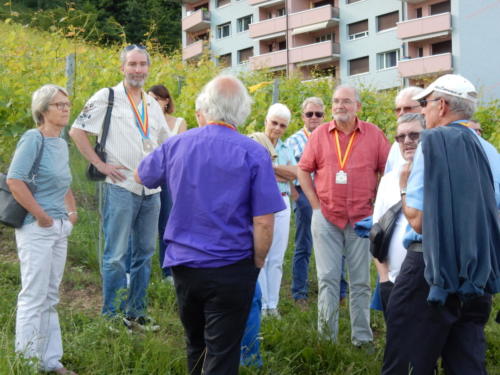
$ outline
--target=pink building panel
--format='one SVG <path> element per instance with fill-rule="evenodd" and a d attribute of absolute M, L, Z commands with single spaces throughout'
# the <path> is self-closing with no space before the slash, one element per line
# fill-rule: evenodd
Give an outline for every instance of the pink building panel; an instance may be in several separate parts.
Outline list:
<path fill-rule="evenodd" d="M 397 23 L 397 36 L 401 39 L 407 39 L 451 30 L 451 16 L 449 12 L 437 15 L 403 21 Z"/>
<path fill-rule="evenodd" d="M 184 48 L 183 47 L 182 56 L 183 60 L 187 60 L 191 58 L 193 58 L 202 54 L 204 50 L 204 46 L 208 44 L 206 41 L 200 40 L 198 41 L 193 43 Z"/>
<path fill-rule="evenodd" d="M 313 25 L 317 23 L 326 22 L 334 18 L 339 18 L 339 12 L 338 8 L 328 5 L 324 6 L 310 9 L 296 13 L 291 14 L 289 17 L 289 28 L 293 29 L 310 25 Z"/>
<path fill-rule="evenodd" d="M 182 19 L 182 30 L 185 32 L 192 32 L 201 30 L 209 27 L 210 23 L 210 13 L 201 9 L 197 11 Z"/>
<path fill-rule="evenodd" d="M 445 54 L 435 55 L 412 59 L 399 61 L 398 68 L 401 76 L 405 78 L 437 73 L 443 73 L 452 71 L 452 56 L 450 52 Z"/>
<path fill-rule="evenodd" d="M 251 57 L 250 60 L 250 66 L 252 70 L 255 70 L 265 68 L 271 68 L 279 66 L 284 66 L 287 62 L 287 51 L 285 50 L 278 51 Z"/>
<path fill-rule="evenodd" d="M 286 16 L 281 16 L 283 17 L 278 17 L 255 23 L 250 24 L 249 29 L 251 38 L 258 38 L 263 36 L 277 33 L 282 32 L 286 30 Z"/>
<path fill-rule="evenodd" d="M 289 56 L 290 54 L 290 62 L 295 63 L 332 57 L 340 53 L 340 49 L 339 44 L 328 41 L 324 41 L 326 42 L 317 43 L 295 48 L 290 49 Z"/>

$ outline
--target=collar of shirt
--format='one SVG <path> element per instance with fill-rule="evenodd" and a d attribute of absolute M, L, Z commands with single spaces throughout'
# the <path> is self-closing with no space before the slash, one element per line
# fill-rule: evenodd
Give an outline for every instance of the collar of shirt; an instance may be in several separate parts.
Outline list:
<path fill-rule="evenodd" d="M 354 130 L 358 130 L 362 133 L 366 132 L 363 126 L 363 121 L 359 120 L 356 116 L 355 123 L 355 125 Z M 337 129 L 337 125 L 335 121 L 336 120 L 329 121 L 328 132 L 332 132 L 335 129 Z"/>

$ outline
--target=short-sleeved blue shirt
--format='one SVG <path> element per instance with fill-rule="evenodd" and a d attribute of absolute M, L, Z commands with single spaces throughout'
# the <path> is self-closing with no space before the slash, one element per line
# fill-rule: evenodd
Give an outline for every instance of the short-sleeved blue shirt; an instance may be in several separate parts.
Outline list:
<path fill-rule="evenodd" d="M 288 145 L 288 144 L 279 139 L 275 148 L 278 155 L 277 160 L 277 165 L 298 165 L 293 155 L 292 151 Z M 290 190 L 290 186 L 288 182 L 278 182 L 278 187 L 281 192 L 290 195 L 291 191 Z"/>
<path fill-rule="evenodd" d="M 63 138 L 55 137 L 44 137 L 44 147 L 36 181 L 36 191 L 33 196 L 37 202 L 49 216 L 56 219 L 67 217 L 67 210 L 65 205 L 64 198 L 71 184 L 72 179 L 69 164 L 69 156 L 67 143 Z M 17 179 L 28 182 L 29 178 L 29 174 L 37 156 L 42 143 L 41 134 L 37 129 L 30 129 L 21 138 L 17 145 L 7 176 L 7 178 Z M 23 224 L 28 224 L 36 220 L 29 212 Z"/>
<path fill-rule="evenodd" d="M 167 182 L 172 196 L 173 204 L 168 223 L 163 237 L 168 243 L 164 266 L 182 265 L 194 268 L 213 268 L 225 266 L 253 256 L 253 217 L 274 213 L 286 208 L 277 186 L 269 154 L 265 148 L 253 140 L 226 127 L 211 124 L 192 130 L 171 138 L 145 158 L 139 166 L 138 173 L 144 185 L 153 188 Z"/>

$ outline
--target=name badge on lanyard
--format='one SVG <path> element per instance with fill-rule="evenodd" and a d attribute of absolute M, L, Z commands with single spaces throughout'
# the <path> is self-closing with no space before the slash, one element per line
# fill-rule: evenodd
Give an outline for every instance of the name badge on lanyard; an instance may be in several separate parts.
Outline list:
<path fill-rule="evenodd" d="M 347 173 L 346 173 L 342 170 L 338 172 L 336 174 L 336 184 L 347 184 Z"/>
<path fill-rule="evenodd" d="M 347 173 L 343 170 L 345 166 L 352 148 L 356 134 L 355 130 L 350 138 L 344 157 L 342 157 L 341 152 L 340 144 L 337 130 L 335 128 L 334 132 L 334 136 L 336 144 L 338 161 L 340 166 L 341 170 L 336 173 L 335 180 L 335 184 L 347 184 Z"/>

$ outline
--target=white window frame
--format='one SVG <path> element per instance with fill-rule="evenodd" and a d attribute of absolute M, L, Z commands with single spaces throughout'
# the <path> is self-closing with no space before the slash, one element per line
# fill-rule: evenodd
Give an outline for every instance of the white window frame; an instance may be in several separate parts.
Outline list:
<path fill-rule="evenodd" d="M 399 49 L 388 51 L 377 53 L 377 69 L 378 71 L 396 68 L 399 60 Z M 387 66 L 388 56 L 393 53 L 394 53 L 396 54 L 395 59 L 395 65 L 391 66 Z"/>
<path fill-rule="evenodd" d="M 369 33 L 368 31 L 369 30 L 365 31 L 354 34 L 349 35 L 349 40 L 355 40 L 360 39 L 366 37 L 368 37 Z"/>
<path fill-rule="evenodd" d="M 247 31 L 249 30 L 249 25 L 253 23 L 253 15 L 251 14 L 237 19 L 237 31 L 238 33 Z M 246 29 L 242 29 L 244 20 L 248 18 L 250 18 L 250 22 L 246 25 L 248 26 Z"/>
<path fill-rule="evenodd" d="M 223 39 L 231 36 L 231 22 L 226 22 L 226 23 L 218 25 L 217 24 L 216 31 L 217 39 Z M 223 30 L 226 26 L 228 27 L 228 31 L 229 31 L 228 35 L 224 36 L 223 35 Z"/>

